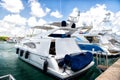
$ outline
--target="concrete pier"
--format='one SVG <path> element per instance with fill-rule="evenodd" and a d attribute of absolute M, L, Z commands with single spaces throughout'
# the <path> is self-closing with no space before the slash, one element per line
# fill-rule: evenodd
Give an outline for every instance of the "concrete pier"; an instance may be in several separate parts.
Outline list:
<path fill-rule="evenodd" d="M 94 80 L 120 80 L 120 59 L 118 60 L 112 65 L 104 72 Z"/>

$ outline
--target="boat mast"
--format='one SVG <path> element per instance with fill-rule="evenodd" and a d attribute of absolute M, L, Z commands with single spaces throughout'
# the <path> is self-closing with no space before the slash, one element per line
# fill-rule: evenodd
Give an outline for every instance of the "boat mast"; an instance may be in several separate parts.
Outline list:
<path fill-rule="evenodd" d="M 69 16 L 69 17 L 67 21 L 71 22 L 70 23 L 67 27 L 71 27 L 71 26 L 79 21 L 80 13 L 80 11 L 78 11 L 78 13 L 76 17 L 73 16 Z"/>

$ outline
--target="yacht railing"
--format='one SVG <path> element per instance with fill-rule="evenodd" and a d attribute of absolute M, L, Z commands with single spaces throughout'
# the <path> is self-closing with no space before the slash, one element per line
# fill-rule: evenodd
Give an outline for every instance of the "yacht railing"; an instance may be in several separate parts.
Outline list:
<path fill-rule="evenodd" d="M 9 75 L 0 76 L 0 80 L 16 80 L 11 74 L 7 74 Z"/>
<path fill-rule="evenodd" d="M 106 52 L 99 52 L 99 50 L 96 54 L 95 59 L 96 57 L 96 65 L 101 71 L 105 71 L 109 66 L 108 61 L 108 53 Z M 102 56 L 102 54 L 105 54 L 105 56 Z"/>
<path fill-rule="evenodd" d="M 104 64 L 107 68 L 109 66 L 108 63 L 108 53 L 106 52 L 98 52 L 100 51 L 97 52 L 95 58 L 96 56 L 96 64 L 97 66 L 101 64 L 102 63 L 102 55 L 103 53 L 106 54 L 105 57 L 103 57 L 105 59 Z"/>

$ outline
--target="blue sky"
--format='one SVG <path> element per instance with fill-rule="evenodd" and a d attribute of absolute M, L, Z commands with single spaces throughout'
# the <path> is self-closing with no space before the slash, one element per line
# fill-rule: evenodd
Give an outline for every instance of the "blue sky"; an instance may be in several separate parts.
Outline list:
<path fill-rule="evenodd" d="M 95 6 L 97 4 L 102 4 L 100 5 L 105 4 L 107 6 L 107 10 L 109 10 L 115 12 L 120 11 L 120 0 L 36 0 L 39 4 L 40 2 L 41 7 L 44 9 L 47 7 L 51 9 L 51 11 L 53 11 L 57 10 L 64 16 L 63 19 L 68 17 L 68 16 L 72 11 L 76 6 L 81 12 L 85 12 L 89 10 L 90 8 Z M 21 0 L 22 4 L 23 4 L 24 8 L 25 9 L 21 10 L 20 15 L 26 18 L 29 18 L 31 16 L 30 13 L 31 9 L 30 11 L 30 0 Z M 9 14 L 13 14 L 12 13 L 1 6 L 0 7 L 0 11 L 1 11 L 0 15 L 0 19 L 1 19 L 5 18 L 3 17 Z M 42 17 L 45 18 L 47 21 L 48 19 L 48 17 L 56 20 L 56 18 L 52 17 L 51 18 L 48 14 L 46 17 Z M 6 0 L 0 0 L 0 2 L 4 2 Z M 19 4 L 18 5 L 19 7 Z"/>
<path fill-rule="evenodd" d="M 98 4 L 102 4 L 100 5 L 105 4 L 107 7 L 107 9 L 113 12 L 115 12 L 120 11 L 120 0 L 38 0 L 38 1 L 41 5 L 43 8 L 43 10 L 46 6 L 47 7 L 51 9 L 51 11 L 56 11 L 57 10 L 64 16 L 60 19 L 64 19 L 68 18 L 69 15 L 75 7 L 79 9 L 81 12 L 85 12 L 89 10 L 91 7 L 95 7 L 97 3 Z M 58 18 L 57 19 L 49 16 L 48 16 L 44 19 L 49 20 L 52 18 L 53 20 L 57 20 Z M 23 11 L 30 11 L 30 7 L 26 6 L 27 7 L 26 10 Z M 27 1 L 24 1 L 24 3 L 29 5 Z M 30 15 L 29 16 L 24 14 L 21 15 L 29 17 Z M 29 14 L 28 12 L 27 14 Z"/>
<path fill-rule="evenodd" d="M 22 29 L 26 29 L 26 27 L 32 27 L 38 25 L 42 25 L 51 22 L 58 21 L 67 20 L 70 15 L 75 15 L 74 13 L 79 10 L 81 13 L 80 19 L 82 20 L 81 24 L 86 21 L 87 22 L 90 24 L 90 23 L 94 21 L 101 22 L 99 20 L 102 20 L 105 16 L 106 13 L 111 13 L 111 18 L 114 24 L 118 26 L 120 25 L 120 24 L 118 24 L 119 19 L 116 22 L 115 18 L 119 18 L 120 13 L 120 0 L 0 0 L 0 30 L 1 32 L 8 31 L 5 29 L 14 29 L 13 32 L 14 33 L 15 29 L 16 31 L 18 27 Z M 100 19 L 98 20 L 96 19 Z M 92 19 L 93 18 L 95 19 Z"/>

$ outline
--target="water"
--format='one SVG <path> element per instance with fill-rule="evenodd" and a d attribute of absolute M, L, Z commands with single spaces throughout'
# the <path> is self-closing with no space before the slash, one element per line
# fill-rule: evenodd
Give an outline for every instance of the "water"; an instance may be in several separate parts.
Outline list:
<path fill-rule="evenodd" d="M 8 74 L 12 74 L 16 80 L 56 80 L 55 78 L 47 74 L 43 73 L 38 69 L 27 63 L 23 61 L 18 58 L 17 54 L 15 54 L 15 51 L 14 44 L 12 44 L 4 42 L 0 42 L 0 76 Z M 94 66 L 90 68 L 87 72 L 81 75 L 75 79 L 72 80 L 93 80 L 102 73 L 101 72 L 94 64 Z"/>

